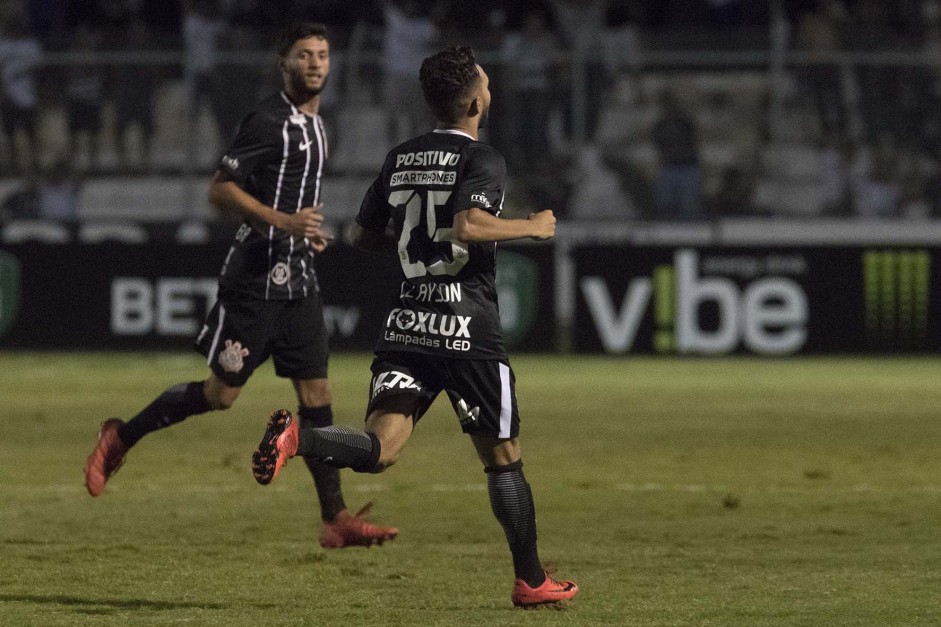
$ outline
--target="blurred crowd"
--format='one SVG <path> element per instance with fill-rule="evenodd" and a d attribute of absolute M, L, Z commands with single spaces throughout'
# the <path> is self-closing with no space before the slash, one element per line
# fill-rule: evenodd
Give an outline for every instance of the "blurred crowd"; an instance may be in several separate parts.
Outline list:
<path fill-rule="evenodd" d="M 360 0 L 0 0 L 0 177 L 25 181 L 0 202 L 0 215 L 74 216 L 82 182 L 90 177 L 185 173 L 196 162 L 198 174 L 211 167 L 189 156 L 175 164 L 157 159 L 158 94 L 170 85 L 182 86 L 189 104 L 186 137 L 193 138 L 198 115 L 207 110 L 218 152 L 255 99 L 279 85 L 271 63 L 263 62 L 279 26 L 292 19 L 327 22 L 336 59 L 323 110 L 336 145 L 343 146 L 341 117 L 352 107 L 372 106 L 385 112 L 384 138 L 389 146 L 431 126 L 416 80 L 420 60 L 442 44 L 473 44 L 491 76 L 494 103 L 486 138 L 508 157 L 515 207 L 556 207 L 565 218 L 592 220 L 644 219 L 703 220 L 718 216 L 774 214 L 798 190 L 807 190 L 812 216 L 925 217 L 941 216 L 941 0 L 475 0 Z M 797 61 L 785 64 L 788 87 L 776 86 L 767 69 L 718 60 L 713 64 L 662 61 L 670 52 L 774 51 L 776 32 Z M 695 91 L 704 75 L 746 71 L 765 85 L 758 99 L 742 100 L 734 82 Z M 770 153 L 813 163 L 777 169 Z M 869 55 L 864 63 L 833 62 L 841 52 Z M 51 134 L 65 138 L 52 147 L 43 138 Z M 102 137 L 108 137 L 108 158 L 103 157 Z"/>

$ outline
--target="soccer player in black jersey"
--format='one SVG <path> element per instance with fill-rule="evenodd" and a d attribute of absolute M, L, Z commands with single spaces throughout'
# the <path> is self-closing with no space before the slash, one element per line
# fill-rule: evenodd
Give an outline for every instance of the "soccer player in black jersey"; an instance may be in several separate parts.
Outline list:
<path fill-rule="evenodd" d="M 277 45 L 284 90 L 260 103 L 243 121 L 210 185 L 209 198 L 213 204 L 244 219 L 221 269 L 218 297 L 196 341 L 196 347 L 207 359 L 212 374 L 205 380 L 172 386 L 127 423 L 114 417 L 103 423 L 98 442 L 85 467 L 86 487 L 93 496 L 101 494 L 108 479 L 123 462 L 126 452 L 148 433 L 178 423 L 190 416 L 231 407 L 253 371 L 271 355 L 277 375 L 291 379 L 300 404 L 299 419 L 307 427 L 326 427 L 333 424 L 330 387 L 327 372 L 328 357 L 327 334 L 313 262 L 316 253 L 325 249 L 329 239 L 322 227 L 321 176 L 328 151 L 323 122 L 318 114 L 320 96 L 330 69 L 329 45 L 324 25 L 295 22 L 280 34 Z M 319 542 L 326 548 L 379 544 L 396 536 L 397 529 L 379 527 L 364 520 L 365 509 L 354 515 L 346 511 L 337 469 L 311 459 L 308 464 L 317 490 L 323 523 Z"/>
<path fill-rule="evenodd" d="M 463 431 L 469 435 L 485 468 L 492 510 L 505 531 L 511 551 L 516 579 L 511 596 L 514 605 L 529 606 L 571 599 L 579 589 L 573 581 L 556 581 L 545 572 L 537 553 L 535 514 L 531 489 L 523 474 L 519 440 L 519 417 L 513 376 L 501 332 L 495 286 L 495 242 L 523 238 L 546 240 L 554 235 L 556 221 L 551 211 L 537 212 L 524 219 L 500 219 L 506 184 L 505 160 L 494 149 L 478 141 L 478 130 L 486 119 L 490 101 L 488 78 L 469 48 L 455 47 L 425 59 L 419 73 L 424 96 L 439 122 L 436 130 L 403 143 L 390 151 L 380 174 L 366 194 L 352 232 L 353 241 L 359 248 L 396 256 L 402 276 L 399 300 L 388 311 L 376 348 L 365 431 L 343 427 L 309 428 L 298 424 L 286 409 L 274 412 L 252 462 L 255 478 L 264 485 L 271 481 L 288 458 L 295 455 L 363 472 L 381 472 L 394 463 L 417 423 L 440 392 L 447 392 Z"/>

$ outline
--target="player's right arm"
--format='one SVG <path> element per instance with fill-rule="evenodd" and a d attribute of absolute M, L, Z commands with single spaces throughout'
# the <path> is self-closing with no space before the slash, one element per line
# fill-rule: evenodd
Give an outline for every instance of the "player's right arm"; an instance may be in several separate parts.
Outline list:
<path fill-rule="evenodd" d="M 241 121 L 237 133 L 226 153 L 222 158 L 210 184 L 208 196 L 209 202 L 219 209 L 245 219 L 259 230 L 266 224 L 283 230 L 296 237 L 305 237 L 320 241 L 324 239 L 320 229 L 323 219 L 319 206 L 303 208 L 295 213 L 281 212 L 263 203 L 245 190 L 246 183 L 251 176 L 274 160 L 281 159 L 281 122 L 262 111 L 254 111 Z"/>
<path fill-rule="evenodd" d="M 398 242 L 394 235 L 387 230 L 391 215 L 389 203 L 385 200 L 382 182 L 386 174 L 380 174 L 367 191 L 355 221 L 351 226 L 348 233 L 350 243 L 358 249 L 374 253 L 393 256 L 398 254 Z M 384 166 L 383 173 L 388 169 Z"/>
<path fill-rule="evenodd" d="M 262 203 L 252 195 L 245 191 L 223 170 L 217 170 L 209 186 L 209 201 L 220 210 L 231 213 L 255 223 L 261 222 L 283 230 L 297 237 L 318 238 L 321 234 L 320 229 L 323 222 L 320 205 L 304 208 L 293 214 L 278 211 L 271 207 Z"/>
<path fill-rule="evenodd" d="M 385 255 L 391 255 L 393 256 L 397 254 L 397 241 L 392 234 L 385 232 L 379 232 L 366 229 L 359 224 L 355 222 L 350 226 L 348 234 L 349 240 L 352 245 L 358 249 L 368 252 Z"/>

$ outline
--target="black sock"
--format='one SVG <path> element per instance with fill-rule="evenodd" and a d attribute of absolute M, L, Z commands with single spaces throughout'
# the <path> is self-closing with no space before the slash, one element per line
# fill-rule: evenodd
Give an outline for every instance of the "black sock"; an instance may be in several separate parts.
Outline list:
<path fill-rule="evenodd" d="M 312 459 L 317 462 L 337 468 L 350 468 L 357 472 L 375 472 L 380 455 L 381 446 L 377 437 L 373 434 L 349 427 L 330 426 L 316 429 L 300 429 L 297 455 Z"/>
<path fill-rule="evenodd" d="M 180 422 L 191 416 L 204 413 L 211 409 L 205 397 L 203 381 L 178 384 L 166 390 L 136 416 L 125 424 L 120 427 L 118 434 L 121 440 L 129 447 L 135 445 L 144 435 Z"/>
<path fill-rule="evenodd" d="M 489 495 L 492 511 L 504 530 L 512 554 L 515 576 L 533 587 L 537 587 L 545 581 L 545 573 L 538 556 L 535 511 L 531 489 L 522 472 L 522 462 L 518 461 L 511 464 L 486 468 Z"/>
<path fill-rule="evenodd" d="M 343 497 L 340 482 L 340 474 L 337 468 L 319 463 L 309 456 L 303 458 L 314 480 L 321 511 L 321 516 L 324 521 L 332 521 L 346 507 Z M 300 407 L 298 412 L 299 420 L 299 425 L 302 431 L 309 429 L 327 427 L 332 425 L 333 421 L 332 409 L 330 405 L 318 407 Z"/>

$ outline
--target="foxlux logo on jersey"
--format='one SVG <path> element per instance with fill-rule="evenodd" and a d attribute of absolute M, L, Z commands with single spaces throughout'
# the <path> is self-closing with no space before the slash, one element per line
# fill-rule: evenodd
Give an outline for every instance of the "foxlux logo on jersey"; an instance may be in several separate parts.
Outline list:
<path fill-rule="evenodd" d="M 384 339 L 390 342 L 432 348 L 444 348 L 457 351 L 469 351 L 471 347 L 469 326 L 472 320 L 472 316 L 465 316 L 416 311 L 409 309 L 395 308 L 388 314 Z"/>

